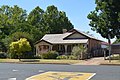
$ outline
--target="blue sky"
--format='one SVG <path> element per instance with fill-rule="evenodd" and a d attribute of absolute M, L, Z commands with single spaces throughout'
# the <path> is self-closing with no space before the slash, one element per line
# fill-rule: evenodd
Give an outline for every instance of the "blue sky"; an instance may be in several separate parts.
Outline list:
<path fill-rule="evenodd" d="M 91 31 L 89 32 L 95 36 L 95 37 L 104 41 L 108 41 L 107 40 L 103 38 L 98 34 L 97 33 L 92 31 L 90 28 L 89 24 L 89 20 L 87 19 L 87 15 L 88 15 L 90 11 L 94 10 L 95 6 L 95 0 L 0 0 L 0 6 L 5 5 L 14 6 L 12 5 L 17 5 L 22 8 L 26 10 L 27 10 L 28 13 L 37 6 L 39 6 L 43 9 L 46 10 L 47 6 L 51 5 L 55 5 L 58 9 L 58 10 L 65 11 L 68 17 L 74 26 L 74 28 L 75 28 L 81 31 Z M 114 41 L 113 39 L 112 42 Z"/>

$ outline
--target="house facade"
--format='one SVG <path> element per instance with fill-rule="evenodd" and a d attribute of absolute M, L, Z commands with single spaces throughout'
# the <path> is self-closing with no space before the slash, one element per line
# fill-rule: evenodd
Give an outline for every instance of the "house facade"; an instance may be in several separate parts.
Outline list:
<path fill-rule="evenodd" d="M 63 54 L 67 55 L 71 54 L 73 47 L 76 46 L 82 45 L 87 48 L 89 54 L 90 52 L 91 54 L 92 50 L 99 49 L 101 48 L 101 43 L 102 41 L 95 38 L 94 37 L 87 34 L 83 32 L 81 32 L 75 29 L 73 29 L 69 31 L 62 34 L 46 34 L 45 37 L 44 35 L 42 39 L 37 42 L 36 43 L 35 48 L 36 46 L 36 55 L 39 55 L 45 53 L 49 51 L 56 51 L 60 54 L 62 55 Z"/>

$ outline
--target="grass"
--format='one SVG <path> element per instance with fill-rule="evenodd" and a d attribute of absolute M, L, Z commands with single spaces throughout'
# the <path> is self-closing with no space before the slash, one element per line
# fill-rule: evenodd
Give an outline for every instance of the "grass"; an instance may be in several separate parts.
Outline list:
<path fill-rule="evenodd" d="M 73 64 L 82 62 L 82 60 L 62 60 L 48 59 L 21 59 L 21 61 L 20 61 L 17 59 L 0 59 L 0 62 L 3 63 L 27 63 L 25 64 L 29 63 L 42 64 Z"/>
<path fill-rule="evenodd" d="M 118 54 L 114 54 L 116 55 L 112 55 L 111 58 L 111 62 L 109 62 L 109 58 L 108 56 L 107 60 L 104 61 L 100 64 L 105 65 L 120 65 L 120 58 Z"/>
<path fill-rule="evenodd" d="M 19 60 L 17 59 L 0 59 L 0 62 L 19 62 Z"/>
<path fill-rule="evenodd" d="M 105 60 L 105 61 L 100 64 L 103 65 L 120 65 L 120 60 L 111 60 L 111 62 L 108 61 L 110 60 Z"/>
<path fill-rule="evenodd" d="M 63 64 L 61 63 L 65 64 L 69 64 L 80 63 L 82 61 L 80 60 L 52 60 L 42 59 L 38 62 L 45 63 L 54 63 Z"/>

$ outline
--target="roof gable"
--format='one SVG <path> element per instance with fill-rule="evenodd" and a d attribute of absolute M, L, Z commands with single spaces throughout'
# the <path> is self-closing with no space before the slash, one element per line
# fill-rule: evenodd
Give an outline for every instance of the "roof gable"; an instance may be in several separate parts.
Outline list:
<path fill-rule="evenodd" d="M 48 44 L 52 45 L 52 43 L 51 43 L 46 40 L 42 40 L 44 39 L 40 40 L 37 42 L 36 41 L 36 45 L 40 43 L 43 44 Z"/>
<path fill-rule="evenodd" d="M 82 34 L 78 32 L 73 32 L 73 33 L 65 37 L 64 40 L 67 39 L 88 39 L 88 37 L 87 36 Z"/>
<path fill-rule="evenodd" d="M 74 32 L 72 33 L 78 32 L 78 33 L 83 35 L 87 37 L 88 38 L 94 39 L 99 41 L 103 42 L 103 41 L 96 38 L 92 36 L 81 31 L 79 31 L 75 29 L 72 29 L 68 32 Z"/>

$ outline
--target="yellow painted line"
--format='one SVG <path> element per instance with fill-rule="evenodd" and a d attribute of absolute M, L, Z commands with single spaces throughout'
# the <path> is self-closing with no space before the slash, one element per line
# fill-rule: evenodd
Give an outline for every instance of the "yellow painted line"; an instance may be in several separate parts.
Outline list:
<path fill-rule="evenodd" d="M 35 75 L 26 79 L 27 80 L 88 80 L 92 78 L 95 74 L 96 73 L 88 73 L 74 72 L 56 72 L 48 71 L 50 72 L 46 72 L 41 74 Z"/>

